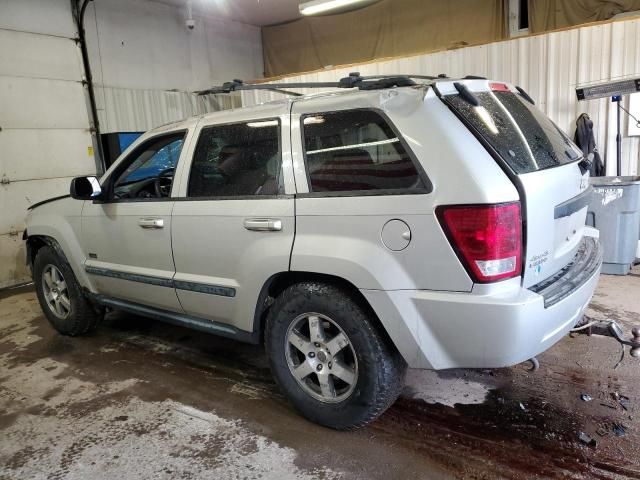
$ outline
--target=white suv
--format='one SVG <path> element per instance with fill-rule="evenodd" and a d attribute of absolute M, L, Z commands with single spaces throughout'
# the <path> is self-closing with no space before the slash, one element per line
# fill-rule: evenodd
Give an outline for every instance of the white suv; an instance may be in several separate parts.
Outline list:
<path fill-rule="evenodd" d="M 123 310 L 243 341 L 264 342 L 274 376 L 294 406 L 309 419 L 332 428 L 347 429 L 362 426 L 379 416 L 398 397 L 406 368 L 504 367 L 528 360 L 553 345 L 578 322 L 596 287 L 602 258 L 596 231 L 585 226 L 588 195 L 588 164 L 577 147 L 515 86 L 481 79 L 443 80 L 362 83 L 356 88 L 210 114 L 158 128 L 141 136 L 99 180 L 92 177 L 75 178 L 70 195 L 31 207 L 25 237 L 38 297 L 48 320 L 62 334 L 77 335 L 95 328 L 106 308 Z"/>

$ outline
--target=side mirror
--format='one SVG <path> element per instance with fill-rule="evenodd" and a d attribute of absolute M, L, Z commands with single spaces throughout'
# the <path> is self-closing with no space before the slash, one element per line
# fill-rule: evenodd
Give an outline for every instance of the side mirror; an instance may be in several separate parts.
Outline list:
<path fill-rule="evenodd" d="M 72 198 L 80 200 L 90 200 L 98 198 L 101 196 L 102 192 L 98 179 L 93 176 L 88 176 L 86 177 L 76 177 L 71 181 L 70 190 L 70 194 Z"/>

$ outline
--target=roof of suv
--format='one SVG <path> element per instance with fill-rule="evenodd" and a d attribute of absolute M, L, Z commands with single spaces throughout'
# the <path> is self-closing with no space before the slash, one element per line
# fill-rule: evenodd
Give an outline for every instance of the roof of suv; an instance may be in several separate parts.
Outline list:
<path fill-rule="evenodd" d="M 286 97 L 252 105 L 216 111 L 198 115 L 161 125 L 150 130 L 146 133 L 155 133 L 179 128 L 187 126 L 194 120 L 214 118 L 218 116 L 222 116 L 227 112 L 240 110 L 249 112 L 252 111 L 258 111 L 265 107 L 271 107 L 279 105 L 285 106 L 295 102 L 296 103 L 324 97 L 347 96 L 351 96 L 356 94 L 371 95 L 379 95 L 380 89 L 363 90 L 355 88 L 334 88 L 332 89 L 290 97 Z M 388 89 L 399 91 L 408 89 L 423 88 L 428 87 L 435 82 L 426 82 L 409 86 L 389 87 Z M 452 79 L 441 79 L 450 81 Z M 265 88 L 266 91 L 270 90 Z"/>
<path fill-rule="evenodd" d="M 200 95 L 228 93 L 239 91 L 269 91 L 276 92 L 290 96 L 279 99 L 248 106 L 217 111 L 203 114 L 167 124 L 152 129 L 147 133 L 154 133 L 187 127 L 193 122 L 202 119 L 209 119 L 225 115 L 225 112 L 242 110 L 247 112 L 258 111 L 264 108 L 272 108 L 278 105 L 286 106 L 291 104 L 324 97 L 349 96 L 358 94 L 367 95 L 378 95 L 380 91 L 385 90 L 403 91 L 408 89 L 425 88 L 440 82 L 449 82 L 461 80 L 488 80 L 483 77 L 469 75 L 459 79 L 451 78 L 441 75 L 436 77 L 420 75 L 382 75 L 363 77 L 354 72 L 336 82 L 267 83 L 245 84 L 239 80 L 234 80 L 219 86 L 195 93 Z M 308 89 L 310 88 L 323 88 L 320 92 L 302 94 L 288 89 Z"/>

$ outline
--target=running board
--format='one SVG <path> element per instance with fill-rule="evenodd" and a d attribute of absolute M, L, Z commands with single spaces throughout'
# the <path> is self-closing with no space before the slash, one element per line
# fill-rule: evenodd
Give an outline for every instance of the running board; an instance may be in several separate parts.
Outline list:
<path fill-rule="evenodd" d="M 237 340 L 242 342 L 255 344 L 259 344 L 259 336 L 257 333 L 240 330 L 232 326 L 209 320 L 196 317 L 181 313 L 172 312 L 122 300 L 102 295 L 91 295 L 91 298 L 100 305 L 150 318 L 153 318 L 171 324 L 179 326 L 183 326 L 193 330 L 199 331 Z"/>

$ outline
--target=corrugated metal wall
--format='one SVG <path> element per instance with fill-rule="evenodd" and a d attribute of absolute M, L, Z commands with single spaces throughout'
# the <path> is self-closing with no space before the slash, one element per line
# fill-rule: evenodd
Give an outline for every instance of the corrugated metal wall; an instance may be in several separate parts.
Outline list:
<path fill-rule="evenodd" d="M 587 112 L 594 122 L 599 149 L 608 159 L 608 174 L 615 174 L 615 111 L 609 99 L 577 103 L 575 92 L 576 86 L 588 82 L 603 81 L 627 75 L 640 75 L 640 18 L 515 39 L 485 45 L 360 65 L 291 77 L 287 77 L 284 81 L 334 81 L 352 71 L 358 71 L 363 75 L 410 73 L 431 75 L 443 73 L 455 77 L 473 74 L 510 82 L 522 86 L 536 101 L 537 105 L 560 126 L 572 136 L 575 129 L 575 121 L 580 113 Z M 623 119 L 622 174 L 638 174 L 640 137 L 626 137 L 628 119 Z M 244 104 L 252 104 L 277 98 L 277 94 L 262 92 L 242 92 Z M 624 99 L 624 105 L 628 106 L 629 97 Z"/>
<path fill-rule="evenodd" d="M 226 95 L 215 95 L 199 96 L 189 92 L 173 91 L 151 90 L 105 87 L 97 86 L 96 93 L 101 133 L 146 131 L 158 126 L 197 115 L 241 106 L 241 99 L 238 94 Z"/>

